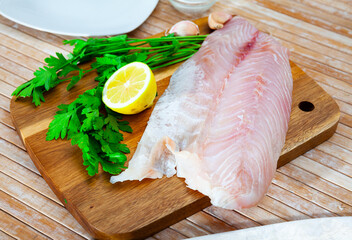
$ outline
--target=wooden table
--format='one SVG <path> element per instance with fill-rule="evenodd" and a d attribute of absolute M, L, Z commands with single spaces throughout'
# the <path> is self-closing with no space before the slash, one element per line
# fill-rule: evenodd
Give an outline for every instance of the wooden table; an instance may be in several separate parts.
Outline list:
<path fill-rule="evenodd" d="M 148 239 L 178 239 L 300 219 L 335 216 L 352 216 L 352 0 L 221 0 L 212 7 L 211 11 L 222 10 L 245 17 L 259 29 L 269 32 L 291 51 L 291 60 L 297 63 L 304 71 L 318 82 L 337 102 L 341 110 L 341 116 L 337 131 L 331 139 L 282 167 L 278 170 L 266 196 L 257 207 L 239 211 L 231 211 L 211 206 L 173 225 Z M 70 37 L 42 32 L 22 26 L 0 16 L 0 239 L 83 239 L 91 239 L 90 235 L 79 225 L 53 193 L 34 166 L 16 132 L 9 113 L 9 106 L 11 94 L 18 85 L 32 78 L 33 71 L 44 65 L 44 58 L 57 52 L 68 53 L 72 47 L 62 45 L 62 40 Z M 177 12 L 166 0 L 161 0 L 149 19 L 135 31 L 131 32 L 130 36 L 142 38 L 163 31 L 178 21 L 191 18 Z"/>

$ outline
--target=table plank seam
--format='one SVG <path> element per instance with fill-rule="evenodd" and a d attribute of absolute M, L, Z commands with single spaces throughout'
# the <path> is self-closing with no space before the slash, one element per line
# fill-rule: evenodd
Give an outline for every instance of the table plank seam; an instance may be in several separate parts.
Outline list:
<path fill-rule="evenodd" d="M 274 11 L 270 9 L 265 8 L 255 4 L 249 1 L 244 0 L 240 0 L 234 1 L 225 0 L 221 3 L 223 4 L 226 2 L 237 9 L 240 8 L 249 12 L 256 13 L 260 16 L 270 16 L 274 20 L 289 23 L 292 25 L 297 24 L 300 26 L 301 30 L 303 30 L 320 35 L 322 34 L 329 39 L 337 41 L 347 46 L 352 46 L 349 38 L 339 34 L 322 28 L 313 24 L 307 23 L 284 14 L 279 13 Z"/>
<path fill-rule="evenodd" d="M 17 50 L 26 55 L 33 58 L 40 62 L 45 58 L 48 54 L 40 50 L 38 50 L 29 45 L 25 43 L 12 38 L 10 36 L 0 33 L 0 43 L 9 49 L 16 50 Z"/>
<path fill-rule="evenodd" d="M 7 233 L 6 233 L 4 229 L 0 229 L 0 233 L 4 236 L 5 236 L 7 237 L 3 240 L 15 239 L 19 239 L 17 238 L 16 238 Z"/>
<path fill-rule="evenodd" d="M 297 193 L 291 189 L 287 188 L 279 184 L 277 180 L 274 180 L 274 185 L 275 185 L 291 193 L 316 205 L 317 206 L 337 215 L 341 216 L 341 214 L 329 208 L 325 205 L 321 203 L 317 200 L 313 199 L 309 199 L 309 198 Z M 320 191 L 317 192 L 319 192 L 321 196 L 319 197 L 331 198 L 333 198 L 324 193 Z M 342 203 L 341 201 L 335 198 L 332 199 L 335 199 L 337 203 L 338 202 Z M 352 207 L 349 204 L 343 203 L 349 207 Z M 291 178 L 293 180 L 291 181 L 300 182 L 296 180 Z M 312 188 L 311 188 L 308 186 L 309 189 L 314 189 Z M 316 191 L 315 189 L 314 191 Z"/>
<path fill-rule="evenodd" d="M 82 236 L 82 237 L 86 237 L 87 236 L 83 235 L 75 229 L 72 228 L 66 224 L 59 221 L 46 213 L 41 211 L 33 206 L 25 202 L 21 199 L 16 197 L 16 196 L 2 188 L 0 190 L 4 192 L 13 198 L 14 198 L 23 204 L 35 211 L 40 213 L 44 215 L 48 218 L 66 228 Z M 51 199 L 34 190 L 29 187 L 27 188 L 29 188 L 40 195 L 42 197 L 45 199 L 46 199 L 52 204 L 66 210 L 67 211 L 65 207 L 64 206 L 59 204 Z M 2 173 L 9 178 L 21 184 L 21 182 L 16 179 L 12 177 L 0 170 L 1 174 Z"/>
<path fill-rule="evenodd" d="M 23 224 L 36 231 L 45 236 L 49 239 L 53 239 L 51 238 L 44 233 L 42 232 L 38 229 L 34 228 L 28 224 L 17 217 L 1 208 L 1 207 L 0 205 L 0 210 L 4 212 L 9 215 Z M 6 194 L 7 195 L 9 194 L 7 194 L 0 189 L 0 192 L 2 192 Z"/>
<path fill-rule="evenodd" d="M 352 165 L 351 164 L 351 163 L 346 161 L 346 160 L 338 156 L 335 156 L 328 152 L 324 151 L 325 150 L 320 147 L 316 148 L 321 151 L 322 152 L 323 152 L 328 155 L 332 156 L 340 160 L 346 162 L 344 163 Z M 344 148 L 328 140 L 325 142 L 330 142 L 330 143 L 339 147 L 343 149 L 344 149 Z M 352 152 L 347 149 L 344 150 L 346 150 L 352 154 Z"/>
<path fill-rule="evenodd" d="M 274 198 L 271 195 L 267 195 L 265 196 L 273 200 L 274 201 L 276 201 L 283 205 L 287 208 L 290 209 L 294 209 L 292 210 L 296 211 L 305 216 L 308 218 L 312 218 L 312 217 L 305 213 L 296 209 L 284 202 Z M 291 220 L 283 218 L 285 219 L 283 220 L 290 221 L 291 221 Z"/>
<path fill-rule="evenodd" d="M 335 157 L 331 155 L 317 149 L 314 149 L 302 155 L 312 160 L 320 163 L 341 173 L 348 176 L 348 177 L 352 177 L 352 165 L 350 164 L 346 164 L 346 162 Z M 343 172 L 339 167 L 329 166 L 328 163 L 324 163 L 321 159 L 325 159 L 330 162 L 331 160 L 331 165 L 334 164 L 340 164 L 349 168 L 351 173 Z M 323 158 L 319 156 L 313 156 L 317 154 L 314 153 L 317 153 L 326 156 Z"/>
<path fill-rule="evenodd" d="M 29 171 L 30 174 L 36 174 L 34 175 L 35 177 L 33 178 L 40 178 L 45 184 L 45 185 L 41 187 L 44 187 L 50 191 L 51 195 L 42 191 L 43 189 L 39 189 L 40 187 L 38 187 L 38 182 L 36 188 L 34 186 L 30 185 L 25 181 L 24 180 L 20 180 L 18 176 L 9 175 L 10 173 L 10 171 L 3 168 L 0 171 L 9 176 L 10 176 L 15 179 L 19 182 L 31 189 L 50 199 L 58 204 L 62 206 L 64 206 L 63 204 L 56 196 L 51 190 L 45 181 L 41 176 L 36 173 L 34 173 L 29 170 L 20 164 L 0 154 L 0 161 L 2 157 L 3 158 L 5 162 L 11 162 L 18 168 L 19 166 L 25 169 L 25 171 Z M 36 179 L 29 178 L 31 179 L 28 180 L 33 180 L 33 184 L 37 183 L 36 182 Z M 27 173 L 26 173 L 27 175 L 29 174 Z"/>
<path fill-rule="evenodd" d="M 251 19 L 255 19 L 259 17 L 262 23 L 274 27 L 281 28 L 285 25 L 292 27 L 297 30 L 293 32 L 303 33 L 312 36 L 317 35 L 321 37 L 321 44 L 332 47 L 336 49 L 338 47 L 330 41 L 342 43 L 335 38 L 343 37 L 343 36 L 327 30 L 318 27 L 312 24 L 305 23 L 305 29 L 300 28 L 299 31 L 294 24 L 299 21 L 291 17 L 286 16 L 282 14 L 279 15 L 285 19 L 275 17 L 275 19 L 272 15 L 264 14 L 262 10 L 255 9 L 253 5 L 251 9 L 247 7 L 243 7 L 238 4 L 233 3 L 228 6 L 223 4 L 225 2 L 219 2 L 219 5 L 224 7 L 226 6 L 235 12 L 240 12 L 239 16 L 240 15 L 246 16 L 246 18 Z M 347 46 L 343 47 L 341 51 L 349 50 Z M 325 34 L 325 38 L 321 36 L 322 30 Z M 264 19 L 269 17 L 270 22 Z M 345 42 L 348 42 L 347 37 L 345 37 Z M 315 32 L 310 30 L 314 27 Z M 336 37 L 331 39 L 332 34 Z M 352 49 L 348 52 L 352 53 Z M 300 21 L 301 24 L 305 22 Z M 271 13 L 272 14 L 275 12 L 271 11 Z M 312 37 L 313 42 L 314 37 Z M 290 20 L 286 19 L 289 18 Z"/>
<path fill-rule="evenodd" d="M 339 186 L 340 187 L 346 189 L 344 190 L 351 191 L 352 193 L 351 189 L 347 188 L 344 186 L 335 182 L 330 179 L 328 179 L 324 177 L 322 177 L 322 178 L 331 183 Z M 302 168 L 302 166 L 292 161 L 291 164 L 297 166 L 295 167 L 299 167 Z M 318 175 L 309 169 L 305 169 L 304 167 L 304 169 L 307 171 L 315 175 L 320 176 Z M 316 164 L 324 167 L 326 166 L 324 166 L 319 163 L 316 162 Z M 339 174 L 341 173 L 336 172 L 337 171 L 330 169 L 333 171 L 334 171 Z M 302 156 L 300 157 L 304 158 L 309 159 L 307 158 Z M 312 159 L 311 161 L 313 161 Z M 343 176 L 345 176 L 344 174 Z"/>
<path fill-rule="evenodd" d="M 255 206 L 257 207 L 254 207 L 250 209 L 234 210 L 236 213 L 239 213 L 245 217 L 246 217 L 256 222 L 257 222 L 262 225 L 267 225 L 263 223 L 259 220 L 259 221 L 255 219 L 255 217 L 250 215 L 250 214 L 243 212 L 244 211 L 250 211 L 256 208 L 261 209 L 267 214 L 271 215 L 275 217 L 281 222 L 285 222 L 287 220 L 285 220 L 274 213 L 271 212 L 259 206 Z"/>
<path fill-rule="evenodd" d="M 38 30 L 19 24 L 16 23 L 0 15 L 0 23 L 1 23 L 11 28 L 15 29 L 24 33 L 32 37 L 37 38 L 40 40 L 45 42 L 55 47 L 57 47 L 67 51 L 71 48 L 73 48 L 69 45 L 62 45 L 62 41 L 66 39 L 57 34 L 52 34 L 48 32 Z M 56 38 L 60 39 L 60 41 L 56 43 L 57 42 L 50 41 L 50 38 Z M 45 37 L 41 35 L 45 35 L 47 37 Z M 13 26 L 15 25 L 16 27 Z"/>
<path fill-rule="evenodd" d="M 312 218 L 315 218 L 325 216 L 328 214 L 330 216 L 338 216 L 337 213 L 331 211 L 325 208 L 320 206 L 314 202 L 312 202 L 300 196 L 293 192 L 274 183 L 271 185 L 274 186 L 282 191 L 286 192 L 301 200 L 303 204 L 304 203 L 307 203 L 311 205 L 311 207 L 316 207 L 314 208 L 325 211 L 320 212 L 321 216 L 315 216 L 315 213 L 313 212 L 308 215 L 308 214 L 299 209 L 294 209 L 304 214 L 306 214 Z M 273 195 L 269 193 L 266 194 L 270 196 L 274 199 L 284 204 L 284 202 L 279 198 L 275 195 Z M 297 202 L 296 202 L 292 204 L 297 204 Z M 282 195 L 279 196 L 282 197 Z M 287 203 L 286 204 L 287 206 Z"/>
<path fill-rule="evenodd" d="M 0 24 L 0 28 L 4 34 L 17 40 L 21 42 L 24 42 L 36 49 L 39 50 L 45 50 L 45 53 L 52 55 L 56 52 L 58 51 L 62 51 L 63 53 L 68 54 L 68 51 L 58 47 L 54 46 L 49 43 L 45 42 L 42 40 L 36 38 L 18 29 L 14 29 L 8 26 L 1 23 Z"/>
<path fill-rule="evenodd" d="M 352 204 L 347 202 L 345 202 L 340 199 L 336 198 L 336 196 L 334 196 L 325 192 L 324 193 L 321 189 L 315 188 L 316 187 L 310 185 L 303 181 L 301 181 L 281 171 L 278 171 L 282 174 L 305 185 L 317 191 L 321 192 L 321 193 L 329 196 L 348 205 L 352 207 Z M 299 167 L 300 166 L 295 166 L 297 167 L 301 169 L 302 169 L 302 171 L 308 172 L 308 171 Z M 316 176 L 320 178 L 320 176 L 316 175 Z M 310 173 L 310 172 L 308 173 L 312 174 L 314 173 Z M 334 184 L 334 185 L 336 184 L 332 183 L 330 184 Z M 339 187 L 341 186 L 335 185 Z M 347 188 L 346 191 L 348 191 Z M 291 164 L 290 162 L 289 164 Z"/>
<path fill-rule="evenodd" d="M 1 151 L 0 154 L 0 155 L 9 159 L 19 164 L 29 170 L 33 172 L 34 173 L 35 173 L 39 176 L 41 176 L 39 172 L 40 171 L 35 171 L 27 166 L 22 164 L 6 155 Z M 0 140 L 2 140 L 12 145 L 12 144 L 5 139 L 3 139 L 0 135 Z M 26 151 L 24 152 L 27 154 L 29 154 Z M 21 149 L 19 149 L 22 151 L 25 151 Z M 1 147 L 0 149 L 1 150 Z"/>
<path fill-rule="evenodd" d="M 270 0 L 268 1 L 258 0 L 260 1 L 256 1 L 260 6 L 282 13 L 301 20 L 315 25 L 319 25 L 323 24 L 325 29 L 331 28 L 332 23 L 339 27 L 331 29 L 333 31 L 341 30 L 345 28 L 346 33 L 344 34 L 339 31 L 338 32 L 343 35 L 350 36 L 348 32 L 349 28 L 350 22 L 338 16 L 331 14 L 327 13 L 323 15 L 318 11 L 316 9 L 309 6 L 303 5 L 297 2 L 293 2 L 288 0 L 282 0 L 279 2 Z"/>
<path fill-rule="evenodd" d="M 5 58 L 8 60 L 21 66 L 23 66 L 31 70 L 35 70 L 43 66 L 43 62 L 39 61 L 34 58 L 27 55 L 21 52 L 16 49 L 12 49 L 7 47 L 0 43 L 0 54 L 3 56 L 7 56 L 3 58 Z"/>
<path fill-rule="evenodd" d="M 12 60 L 7 57 L 3 56 L 0 56 L 4 59 L 5 59 L 10 62 L 17 65 L 18 66 L 20 66 L 25 69 L 31 72 L 32 74 L 33 72 L 33 70 L 35 70 L 28 67 L 24 64 L 20 64 Z M 15 75 L 20 76 L 18 77 L 24 78 L 21 76 L 16 74 L 16 72 L 14 72 L 8 71 Z"/>

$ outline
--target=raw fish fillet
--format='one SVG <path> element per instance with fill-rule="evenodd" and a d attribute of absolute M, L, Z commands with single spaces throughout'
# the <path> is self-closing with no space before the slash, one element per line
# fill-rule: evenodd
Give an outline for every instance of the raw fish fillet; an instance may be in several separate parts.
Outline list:
<path fill-rule="evenodd" d="M 207 37 L 199 51 L 191 58 L 181 65 L 171 78 L 169 86 L 156 104 L 141 140 L 127 170 L 119 175 L 111 177 L 111 183 L 128 180 L 141 180 L 145 178 L 160 178 L 164 175 L 171 178 L 177 172 L 178 177 L 184 178 L 188 187 L 209 196 L 213 205 L 229 209 L 240 209 L 256 205 L 265 194 L 276 170 L 277 162 L 284 143 L 291 111 L 292 93 L 292 77 L 287 50 L 267 34 L 261 32 L 241 17 L 235 17 L 221 29 L 214 32 Z"/>

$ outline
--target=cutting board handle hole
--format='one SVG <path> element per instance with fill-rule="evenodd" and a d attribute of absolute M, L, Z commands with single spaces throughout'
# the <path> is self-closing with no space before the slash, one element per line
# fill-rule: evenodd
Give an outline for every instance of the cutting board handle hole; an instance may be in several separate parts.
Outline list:
<path fill-rule="evenodd" d="M 315 108 L 314 104 L 310 103 L 312 102 L 307 101 L 303 101 L 301 102 L 300 102 L 298 106 L 302 111 L 307 112 L 311 112 Z"/>

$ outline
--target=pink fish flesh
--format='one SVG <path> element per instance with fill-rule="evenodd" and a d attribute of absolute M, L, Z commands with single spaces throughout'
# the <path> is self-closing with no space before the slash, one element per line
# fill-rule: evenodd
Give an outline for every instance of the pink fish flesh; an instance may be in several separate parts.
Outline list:
<path fill-rule="evenodd" d="M 213 205 L 229 209 L 239 209 L 255 206 L 265 194 L 276 170 L 277 162 L 283 147 L 290 117 L 292 97 L 292 77 L 287 50 L 270 36 L 261 32 L 241 17 L 235 17 L 222 28 L 214 32 L 207 37 L 199 51 L 191 58 L 181 65 L 171 78 L 169 86 L 156 104 L 145 131 L 127 170 L 119 175 L 111 177 L 111 183 L 129 180 L 141 180 L 145 178 L 160 178 L 164 175 L 170 177 L 175 174 L 184 179 L 188 187 L 209 196 Z"/>

